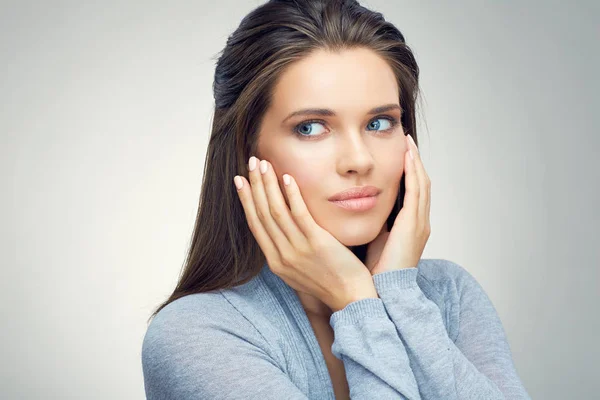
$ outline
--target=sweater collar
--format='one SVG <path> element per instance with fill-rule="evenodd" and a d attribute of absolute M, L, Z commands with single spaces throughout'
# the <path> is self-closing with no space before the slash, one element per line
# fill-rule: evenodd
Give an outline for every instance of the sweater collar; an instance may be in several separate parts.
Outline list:
<path fill-rule="evenodd" d="M 259 275 L 261 276 L 270 290 L 279 295 L 275 297 L 283 299 L 282 307 L 287 308 L 295 321 L 308 345 L 319 375 L 322 381 L 325 385 L 329 393 L 328 398 L 335 399 L 332 382 L 329 373 L 324 356 L 322 352 L 314 331 L 306 313 L 295 290 L 276 274 L 272 272 L 267 263 L 265 262 Z"/>

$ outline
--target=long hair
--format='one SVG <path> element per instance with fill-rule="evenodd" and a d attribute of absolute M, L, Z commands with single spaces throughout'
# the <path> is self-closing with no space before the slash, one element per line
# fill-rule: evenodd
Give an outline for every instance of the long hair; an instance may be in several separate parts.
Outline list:
<path fill-rule="evenodd" d="M 216 66 L 213 85 L 215 107 L 205 164 L 197 215 L 189 249 L 177 284 L 172 294 L 154 311 L 150 319 L 169 303 L 186 295 L 229 288 L 248 282 L 259 273 L 266 259 L 248 226 L 243 208 L 232 182 L 235 175 L 244 175 L 249 181 L 246 163 L 250 156 L 256 154 L 257 136 L 263 116 L 270 104 L 275 83 L 287 66 L 319 49 L 335 52 L 358 47 L 370 49 L 387 61 L 396 76 L 402 113 L 401 124 L 406 135 L 410 133 L 417 143 L 415 108 L 419 90 L 418 83 L 419 70 L 411 49 L 406 45 L 403 34 L 380 13 L 367 9 L 354 0 L 271 0 L 252 11 L 243 18 L 238 28 L 229 36 L 225 47 L 220 53 Z M 403 203 L 405 186 L 403 175 L 394 206 L 386 222 L 389 231 Z M 364 263 L 366 244 L 350 248 Z"/>

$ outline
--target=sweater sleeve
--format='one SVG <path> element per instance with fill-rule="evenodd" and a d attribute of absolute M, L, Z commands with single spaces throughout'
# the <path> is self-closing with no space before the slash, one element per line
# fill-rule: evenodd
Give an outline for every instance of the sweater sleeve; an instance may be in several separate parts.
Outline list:
<path fill-rule="evenodd" d="M 307 395 L 292 382 L 286 370 L 286 363 L 272 346 L 244 316 L 223 302 L 205 296 L 199 306 L 193 296 L 187 296 L 167 306 L 157 314 L 147 330 L 142 347 L 142 366 L 147 400 L 238 399 L 278 400 L 283 398 L 293 400 L 308 400 Z M 359 300 L 332 314 L 330 321 L 334 328 L 334 341 L 333 348 L 339 358 L 343 353 L 346 375 L 352 400 L 393 399 L 420 399 L 416 381 L 410 367 L 408 358 L 394 325 L 387 315 L 380 298 Z"/>
<path fill-rule="evenodd" d="M 330 324 L 334 332 L 334 341 L 331 348 L 332 354 L 343 362 L 350 391 L 350 398 L 354 400 L 379 399 L 421 399 L 418 386 L 409 361 L 408 355 L 394 324 L 390 319 L 380 298 L 366 298 L 350 303 L 344 308 L 333 313 L 330 319 Z"/>
<path fill-rule="evenodd" d="M 517 374 L 503 327 L 495 309 L 489 298 L 473 276 L 460 266 L 452 263 L 456 270 L 460 312 L 459 332 L 455 343 L 450 339 L 443 322 L 439 307 L 426 297 L 416 282 L 417 268 L 388 271 L 373 276 L 375 287 L 388 313 L 405 345 L 412 369 L 418 382 L 425 382 L 420 388 L 421 396 L 425 399 L 530 399 Z"/>

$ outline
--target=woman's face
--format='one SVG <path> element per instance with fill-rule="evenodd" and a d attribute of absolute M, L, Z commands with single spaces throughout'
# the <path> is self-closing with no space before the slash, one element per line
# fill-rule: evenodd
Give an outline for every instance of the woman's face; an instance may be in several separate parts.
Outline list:
<path fill-rule="evenodd" d="M 344 50 L 337 54 L 321 50 L 315 51 L 305 58 L 288 66 L 275 87 L 271 106 L 264 116 L 258 136 L 258 158 L 267 160 L 272 164 L 285 198 L 282 175 L 287 172 L 296 180 L 308 209 L 316 222 L 347 247 L 370 243 L 382 229 L 396 199 L 402 174 L 407 143 L 400 123 L 399 94 L 395 76 L 385 60 L 369 49 L 357 48 Z M 334 194 L 353 187 L 370 185 L 380 189 L 375 206 L 367 211 L 346 210 L 327 199 Z M 312 111 L 287 118 L 290 114 L 307 109 L 330 109 L 326 115 Z M 384 111 L 371 112 L 374 108 L 389 105 L 395 106 Z"/>

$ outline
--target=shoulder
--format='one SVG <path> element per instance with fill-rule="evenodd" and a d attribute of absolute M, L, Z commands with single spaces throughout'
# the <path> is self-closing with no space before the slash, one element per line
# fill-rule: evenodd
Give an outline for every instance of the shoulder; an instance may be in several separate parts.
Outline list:
<path fill-rule="evenodd" d="M 141 355 L 143 377 L 147 399 L 177 398 L 181 399 L 196 398 L 200 395 L 204 398 L 229 398 L 235 394 L 239 398 L 245 398 L 243 384 L 249 376 L 248 371 L 259 369 L 265 374 L 270 373 L 275 376 L 283 374 L 284 366 L 278 349 L 266 339 L 253 322 L 251 304 L 245 309 L 230 301 L 224 294 L 225 290 L 187 295 L 170 303 L 159 311 L 149 325 L 143 340 Z M 266 390 L 257 384 L 251 389 L 257 391 Z M 261 330 L 265 327 L 258 326 Z"/>
<path fill-rule="evenodd" d="M 160 310 L 154 317 L 148 327 L 146 334 L 146 340 L 151 340 L 159 336 L 163 336 L 169 334 L 176 334 L 183 330 L 196 329 L 207 326 L 211 324 L 218 324 L 223 325 L 236 318 L 235 311 L 228 303 L 219 292 L 207 292 L 188 295 L 173 301 Z"/>
<path fill-rule="evenodd" d="M 188 295 L 171 302 L 157 313 L 150 323 L 144 337 L 142 347 L 142 363 L 148 367 L 156 366 L 174 358 L 183 358 L 190 354 L 201 353 L 208 354 L 210 349 L 216 346 L 230 344 L 235 347 L 241 341 L 258 347 L 268 349 L 268 344 L 250 321 L 225 298 L 221 292 L 208 292 Z"/>

